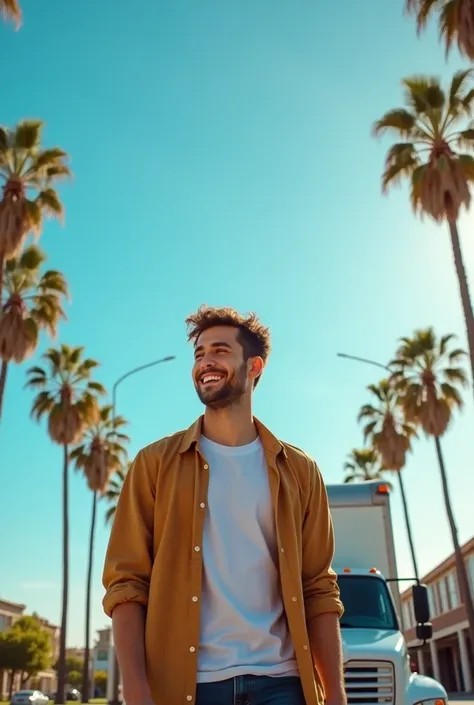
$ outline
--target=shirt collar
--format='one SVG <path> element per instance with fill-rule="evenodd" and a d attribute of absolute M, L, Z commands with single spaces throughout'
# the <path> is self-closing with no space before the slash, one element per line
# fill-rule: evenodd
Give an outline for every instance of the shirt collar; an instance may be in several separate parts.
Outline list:
<path fill-rule="evenodd" d="M 261 421 L 254 417 L 254 421 L 258 432 L 259 437 L 265 450 L 270 453 L 276 456 L 281 452 L 287 457 L 286 450 L 282 444 Z M 182 439 L 179 450 L 180 453 L 184 453 L 189 450 L 192 445 L 198 444 L 202 430 L 203 416 L 200 416 L 186 431 Z"/>

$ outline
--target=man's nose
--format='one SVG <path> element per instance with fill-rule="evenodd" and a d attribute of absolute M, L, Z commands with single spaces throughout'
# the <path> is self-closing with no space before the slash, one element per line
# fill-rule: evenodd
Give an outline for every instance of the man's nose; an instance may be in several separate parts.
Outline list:
<path fill-rule="evenodd" d="M 211 354 L 207 354 L 202 357 L 200 363 L 200 370 L 204 370 L 209 368 L 213 366 L 213 359 Z"/>

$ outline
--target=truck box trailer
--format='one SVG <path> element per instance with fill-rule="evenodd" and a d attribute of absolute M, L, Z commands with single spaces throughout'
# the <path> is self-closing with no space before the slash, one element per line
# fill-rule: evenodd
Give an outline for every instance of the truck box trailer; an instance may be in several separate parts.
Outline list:
<path fill-rule="evenodd" d="M 328 485 L 327 489 L 335 533 L 335 554 L 333 566 L 337 574 L 345 611 L 340 622 L 343 646 L 346 691 L 349 704 L 364 705 L 379 703 L 386 705 L 447 705 L 447 694 L 443 686 L 433 679 L 411 672 L 408 650 L 403 634 L 399 580 L 410 576 L 398 576 L 390 507 L 390 495 L 386 484 L 379 482 Z M 422 586 L 414 586 L 415 610 L 420 616 L 417 632 L 424 640 L 431 636 L 426 588 Z"/>

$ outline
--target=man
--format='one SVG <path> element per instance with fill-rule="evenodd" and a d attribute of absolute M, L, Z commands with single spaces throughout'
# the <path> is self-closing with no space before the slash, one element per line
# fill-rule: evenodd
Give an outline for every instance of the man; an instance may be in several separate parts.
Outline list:
<path fill-rule="evenodd" d="M 187 319 L 189 338 L 194 347 L 193 382 L 206 413 L 186 431 L 162 439 L 139 452 L 125 480 L 111 534 L 104 568 L 104 611 L 111 616 L 126 705 L 305 705 L 345 705 L 341 643 L 338 620 L 343 610 L 331 562 L 334 551 L 333 531 L 324 484 L 315 462 L 297 448 L 279 441 L 252 414 L 252 394 L 261 376 L 270 351 L 270 333 L 253 314 L 246 318 L 232 309 L 201 308 Z"/>

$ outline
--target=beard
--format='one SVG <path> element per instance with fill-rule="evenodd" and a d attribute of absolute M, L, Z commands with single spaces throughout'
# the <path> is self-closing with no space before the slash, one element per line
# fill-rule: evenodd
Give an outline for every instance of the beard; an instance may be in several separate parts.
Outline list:
<path fill-rule="evenodd" d="M 236 370 L 231 378 L 226 378 L 218 385 L 217 389 L 211 388 L 207 390 L 201 386 L 199 382 L 195 383 L 196 392 L 202 404 L 208 408 L 215 410 L 229 407 L 239 402 L 246 390 L 247 384 L 247 368 L 246 363 L 243 363 L 240 369 Z M 214 371 L 222 373 L 221 369 Z"/>

